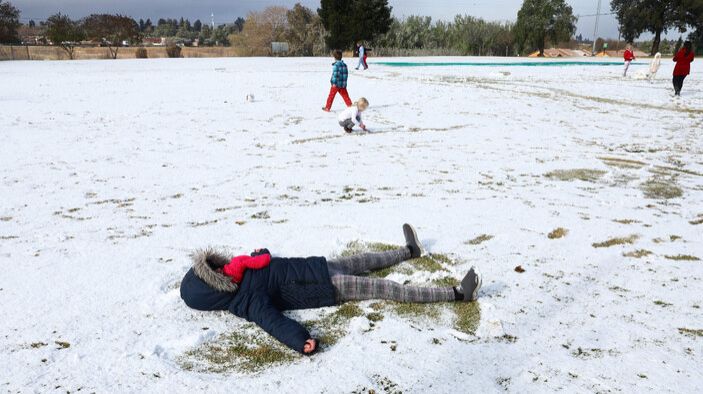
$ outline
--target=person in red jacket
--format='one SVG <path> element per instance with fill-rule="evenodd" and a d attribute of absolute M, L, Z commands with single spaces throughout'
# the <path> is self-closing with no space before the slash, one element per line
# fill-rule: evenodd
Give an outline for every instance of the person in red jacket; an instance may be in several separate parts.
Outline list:
<path fill-rule="evenodd" d="M 676 96 L 679 96 L 682 88 L 683 82 L 686 77 L 690 72 L 690 64 L 694 59 L 694 54 L 691 41 L 686 41 L 683 46 L 675 55 L 673 59 L 676 64 L 673 73 L 673 83 Z"/>
<path fill-rule="evenodd" d="M 626 77 L 627 72 L 629 68 L 631 61 L 635 60 L 635 57 L 631 44 L 627 44 L 626 48 L 624 52 L 624 71 L 623 76 Z"/>

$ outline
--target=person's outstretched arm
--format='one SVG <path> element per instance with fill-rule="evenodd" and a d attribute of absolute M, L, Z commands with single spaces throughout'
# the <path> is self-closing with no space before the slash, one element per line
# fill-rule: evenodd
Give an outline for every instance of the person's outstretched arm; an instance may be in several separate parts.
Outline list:
<path fill-rule="evenodd" d="M 269 296 L 264 292 L 254 292 L 245 296 L 237 307 L 231 312 L 256 324 L 279 341 L 295 351 L 305 354 L 309 354 L 315 351 L 317 343 L 311 348 L 310 341 L 314 341 L 307 330 L 299 323 L 283 315 L 273 304 Z"/>

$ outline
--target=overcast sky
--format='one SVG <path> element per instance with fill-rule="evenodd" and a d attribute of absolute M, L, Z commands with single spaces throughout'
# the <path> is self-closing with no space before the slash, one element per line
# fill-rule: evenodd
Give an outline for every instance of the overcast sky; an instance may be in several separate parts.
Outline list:
<path fill-rule="evenodd" d="M 319 0 L 293 0 L 289 1 L 279 0 L 8 0 L 21 10 L 22 21 L 26 23 L 29 19 L 42 20 L 57 12 L 67 14 L 75 19 L 94 13 L 119 13 L 129 15 L 136 19 L 145 18 L 157 19 L 163 17 L 185 17 L 192 20 L 199 19 L 209 22 L 211 13 L 215 14 L 215 24 L 229 23 L 239 16 L 245 17 L 249 11 L 262 9 L 270 5 L 278 5 L 292 7 L 297 1 L 315 10 L 319 5 Z M 436 19 L 450 19 L 457 14 L 468 14 L 489 20 L 514 21 L 523 0 L 389 0 L 394 16 L 399 17 L 414 15 L 428 15 Z M 590 15 L 596 13 L 598 0 L 567 0 L 576 15 Z M 612 38 L 618 37 L 617 23 L 612 15 L 601 16 L 598 36 Z M 577 32 L 588 38 L 593 36 L 595 18 L 591 16 L 583 16 L 579 19 Z M 601 13 L 610 13 L 610 0 L 602 0 Z"/>

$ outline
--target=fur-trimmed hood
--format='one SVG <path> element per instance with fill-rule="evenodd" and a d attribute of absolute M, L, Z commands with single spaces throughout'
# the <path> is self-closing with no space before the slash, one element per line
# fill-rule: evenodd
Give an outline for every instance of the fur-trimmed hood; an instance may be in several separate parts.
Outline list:
<path fill-rule="evenodd" d="M 238 285 L 231 280 L 233 279 L 215 270 L 231 262 L 231 257 L 210 247 L 209 248 L 196 250 L 191 255 L 193 262 L 193 270 L 196 276 L 213 288 L 219 291 L 235 293 L 238 289 Z"/>

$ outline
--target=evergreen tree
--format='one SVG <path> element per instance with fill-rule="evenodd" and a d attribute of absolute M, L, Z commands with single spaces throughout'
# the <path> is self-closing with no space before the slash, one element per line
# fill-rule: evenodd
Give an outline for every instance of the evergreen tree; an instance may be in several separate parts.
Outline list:
<path fill-rule="evenodd" d="M 616 13 L 620 28 L 621 33 L 626 41 L 632 41 L 643 33 L 649 32 L 655 35 L 652 41 L 651 56 L 660 51 L 661 36 L 676 25 L 678 20 L 682 18 L 680 14 L 676 13 L 676 1 L 668 0 L 611 0 L 611 10 Z"/>
<path fill-rule="evenodd" d="M 324 26 L 328 33 L 327 42 L 328 46 L 332 48 L 345 49 L 350 48 L 356 41 L 363 40 L 371 41 L 377 36 L 388 32 L 392 22 L 391 13 L 392 7 L 388 6 L 388 0 L 322 0 L 318 13 Z"/>
<path fill-rule="evenodd" d="M 198 18 L 193 24 L 193 30 L 196 32 L 201 32 L 202 28 L 202 23 Z"/>
<path fill-rule="evenodd" d="M 236 28 L 237 32 L 242 32 L 244 28 L 245 23 L 245 19 L 241 17 L 239 17 L 234 21 L 234 25 Z"/>
<path fill-rule="evenodd" d="M 0 0 L 0 43 L 15 43 L 19 42 L 19 38 L 17 30 L 20 26 L 19 17 L 20 11 L 10 3 Z"/>
<path fill-rule="evenodd" d="M 515 27 L 515 33 L 518 46 L 521 51 L 527 49 L 535 49 L 539 50 L 539 55 L 543 56 L 546 43 L 550 42 L 555 45 L 562 41 L 569 41 L 576 29 L 575 23 L 577 19 L 573 14 L 572 8 L 563 0 L 525 0 L 521 8 L 518 13 L 517 20 Z"/>

